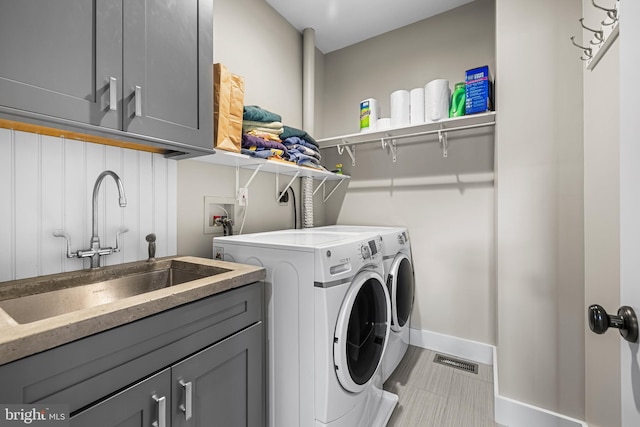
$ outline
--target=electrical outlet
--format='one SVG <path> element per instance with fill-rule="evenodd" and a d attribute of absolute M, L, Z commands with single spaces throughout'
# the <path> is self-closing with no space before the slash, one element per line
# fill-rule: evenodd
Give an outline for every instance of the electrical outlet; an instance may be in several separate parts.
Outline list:
<path fill-rule="evenodd" d="M 239 206 L 246 206 L 248 202 L 248 188 L 246 187 L 240 187 L 238 191 L 238 202 Z"/>

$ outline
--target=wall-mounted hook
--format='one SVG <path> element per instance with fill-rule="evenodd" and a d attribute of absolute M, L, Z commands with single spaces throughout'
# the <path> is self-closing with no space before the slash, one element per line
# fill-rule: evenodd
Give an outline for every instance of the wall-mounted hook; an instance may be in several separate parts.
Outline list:
<path fill-rule="evenodd" d="M 598 45 L 604 42 L 604 35 L 603 30 L 596 30 L 586 26 L 584 23 L 584 18 L 580 18 L 579 21 L 583 29 L 587 30 L 593 33 L 596 40 L 594 43 L 593 39 L 590 43 L 592 45 Z"/>
<path fill-rule="evenodd" d="M 592 59 L 591 58 L 593 55 L 593 49 L 590 47 L 585 47 L 580 45 L 575 42 L 575 36 L 571 36 L 571 38 L 570 39 L 573 45 L 583 50 L 585 55 L 588 57 L 586 58 L 581 58 L 584 60 Z"/>
<path fill-rule="evenodd" d="M 383 139 L 385 138 L 381 138 L 381 145 L 383 150 L 386 150 L 387 148 L 387 142 Z"/>
<path fill-rule="evenodd" d="M 595 3 L 595 0 L 592 0 L 592 5 L 596 8 L 607 12 L 608 17 L 614 21 L 618 21 L 618 10 L 614 8 L 612 9 L 603 7 Z"/>

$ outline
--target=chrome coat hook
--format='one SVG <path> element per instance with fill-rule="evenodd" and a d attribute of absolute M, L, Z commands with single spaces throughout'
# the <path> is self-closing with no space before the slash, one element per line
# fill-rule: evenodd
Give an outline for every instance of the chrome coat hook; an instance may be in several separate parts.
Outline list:
<path fill-rule="evenodd" d="M 618 20 L 617 13 L 618 15 L 618 13 L 617 9 L 613 8 L 614 9 L 603 7 L 595 3 L 595 0 L 592 0 L 592 5 L 596 8 L 607 12 L 608 17 L 614 21 L 614 22 Z"/>
<path fill-rule="evenodd" d="M 603 30 L 597 30 L 587 27 L 584 23 L 584 18 L 580 18 L 579 21 L 583 29 L 587 30 L 593 33 L 595 38 L 598 42 L 591 41 L 590 43 L 593 45 L 598 45 L 604 42 L 604 34 Z"/>
<path fill-rule="evenodd" d="M 583 50 L 586 57 L 581 56 L 581 59 L 584 61 L 591 59 L 593 56 L 593 51 L 591 47 L 585 47 L 580 45 L 575 42 L 575 36 L 572 36 L 570 39 L 573 45 Z"/>

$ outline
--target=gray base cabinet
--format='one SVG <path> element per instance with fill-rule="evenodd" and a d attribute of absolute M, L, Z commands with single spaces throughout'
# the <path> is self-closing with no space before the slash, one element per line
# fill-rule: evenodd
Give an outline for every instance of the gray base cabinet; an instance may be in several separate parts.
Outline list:
<path fill-rule="evenodd" d="M 19 403 L 68 404 L 71 412 L 71 425 L 75 427 L 150 426 L 163 427 L 194 426 L 263 427 L 265 423 L 264 335 L 262 317 L 263 292 L 262 283 L 254 283 L 169 310 L 23 359 L 0 366 L 0 403 Z"/>

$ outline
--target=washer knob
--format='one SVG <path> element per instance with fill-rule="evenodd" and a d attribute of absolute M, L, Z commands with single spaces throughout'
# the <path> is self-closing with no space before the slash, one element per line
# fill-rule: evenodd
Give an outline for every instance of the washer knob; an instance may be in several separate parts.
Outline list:
<path fill-rule="evenodd" d="M 363 244 L 361 247 L 361 253 L 363 257 L 363 259 L 367 259 L 370 258 L 371 255 L 369 246 L 367 244 Z"/>

